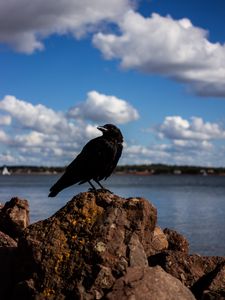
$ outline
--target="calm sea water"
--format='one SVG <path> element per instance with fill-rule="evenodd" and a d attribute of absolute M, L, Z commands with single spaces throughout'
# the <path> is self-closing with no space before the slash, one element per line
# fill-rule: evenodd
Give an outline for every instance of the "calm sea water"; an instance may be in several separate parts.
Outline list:
<path fill-rule="evenodd" d="M 117 194 L 124 197 L 135 197 L 139 196 L 144 197 L 150 201 L 157 207 L 158 213 L 158 225 L 162 228 L 168 227 L 176 230 L 186 236 L 189 240 L 191 253 L 198 253 L 202 255 L 218 255 L 225 256 L 225 176 L 138 176 L 114 175 L 104 183 L 105 187 Z M 0 202 L 4 203 L 15 196 L 29 200 L 31 222 L 33 222 L 49 217 L 60 208 L 76 194 L 80 192 L 87 191 L 89 185 L 74 186 L 63 191 L 55 198 L 47 198 L 49 187 L 60 177 L 56 175 L 14 175 L 12 176 L 0 176 Z"/>

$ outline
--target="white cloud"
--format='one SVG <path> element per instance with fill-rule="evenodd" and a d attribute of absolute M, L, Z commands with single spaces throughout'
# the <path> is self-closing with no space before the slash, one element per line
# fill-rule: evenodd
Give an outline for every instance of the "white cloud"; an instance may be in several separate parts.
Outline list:
<path fill-rule="evenodd" d="M 92 91 L 87 94 L 87 98 L 84 102 L 79 105 L 77 105 L 70 109 L 69 114 L 70 118 L 71 117 L 86 119 L 91 120 L 97 122 L 103 122 L 119 124 L 125 123 L 136 120 L 140 117 L 136 109 L 134 108 L 127 102 L 114 96 L 105 95 L 94 91 Z"/>
<path fill-rule="evenodd" d="M 2 130 L 0 128 L 0 142 L 7 144 L 8 143 L 10 139 L 8 135 Z"/>
<path fill-rule="evenodd" d="M 33 147 L 42 146 L 44 141 L 44 134 L 39 132 L 33 131 L 28 134 L 16 135 L 15 139 L 15 143 L 18 145 L 19 144 L 23 145 L 25 147 Z"/>
<path fill-rule="evenodd" d="M 207 40 L 207 32 L 200 28 L 193 26 L 189 19 L 174 20 L 169 16 L 163 17 L 155 13 L 150 17 L 146 18 L 136 12 L 131 10 L 124 15 L 124 19 L 118 23 L 121 31 L 121 35 L 98 33 L 94 35 L 93 42 L 96 47 L 101 50 L 106 59 L 120 58 L 121 62 L 121 66 L 127 69 L 132 68 L 143 71 L 147 73 L 155 73 L 170 77 L 187 84 L 198 94 L 204 96 L 212 96 L 225 97 L 225 46 L 218 43 L 212 43 Z"/>
<path fill-rule="evenodd" d="M 26 164 L 49 165 L 66 165 L 77 155 L 88 140 L 101 134 L 96 128 L 96 126 L 103 123 L 96 122 L 96 125 L 81 118 L 72 119 L 68 117 L 68 113 L 58 112 L 43 105 L 34 105 L 24 100 L 20 100 L 12 96 L 6 96 L 0 102 L 0 111 L 7 112 L 10 117 L 10 123 L 2 129 L 0 129 L 0 164 Z M 142 145 L 138 143 L 125 143 L 124 149 L 120 164 L 155 163 L 180 164 L 195 164 L 219 166 L 224 160 L 224 149 L 221 144 L 225 137 L 225 129 L 219 124 L 205 121 L 201 118 L 197 117 L 193 117 L 187 120 L 179 116 L 171 116 L 165 118 L 162 124 L 155 128 L 163 140 L 157 140 L 157 144 Z M 115 114 L 120 121 L 131 119 L 120 113 L 120 109 L 117 108 Z M 103 95 L 103 102 L 107 107 L 110 106 L 108 102 L 111 96 L 107 96 Z M 94 96 L 93 100 L 94 110 L 98 111 L 101 109 L 95 105 L 97 101 Z M 80 112 L 84 113 L 84 106 L 77 106 Z M 113 104 L 119 100 L 118 105 L 120 107 L 120 101 L 124 101 L 115 97 Z M 105 111 L 101 112 L 100 116 L 105 116 Z M 97 98 L 102 95 L 96 92 Z M 87 105 L 87 99 L 83 104 Z M 125 101 L 125 107 L 129 104 Z"/>
<path fill-rule="evenodd" d="M 26 53 L 31 53 L 36 50 L 40 50 L 44 47 L 42 40 L 46 37 L 52 34 L 57 34 L 61 35 L 70 33 L 71 34 L 78 38 L 104 21 L 116 21 L 129 9 L 130 5 L 129 0 L 115 0 L 111 1 L 97 0 L 56 0 L 58 1 L 50 0 L 47 1 L 43 0 L 30 1 L 30 0 L 4 0 L 0 2 L 0 43 L 8 44 L 18 51 Z"/>
<path fill-rule="evenodd" d="M 225 129 L 220 127 L 218 123 L 203 122 L 202 118 L 196 117 L 192 117 L 190 121 L 186 120 L 179 116 L 169 116 L 165 118 L 163 123 L 158 127 L 158 132 L 161 138 L 167 138 L 173 140 L 195 140 L 204 141 L 218 139 L 225 139 Z"/>
<path fill-rule="evenodd" d="M 48 134 L 53 133 L 60 133 L 61 131 L 68 132 L 68 131 L 74 134 L 76 133 L 76 129 L 73 124 L 70 123 L 63 114 L 62 112 L 57 112 L 52 109 L 45 106 L 41 104 L 34 105 L 26 101 L 18 99 L 15 97 L 10 95 L 6 95 L 0 102 L 0 109 L 10 114 L 10 116 L 25 128 L 31 129 L 37 131 Z"/>
<path fill-rule="evenodd" d="M 63 165 L 69 163 L 80 151 L 87 141 L 102 134 L 96 127 L 101 124 L 107 117 L 107 108 L 110 113 L 109 121 L 116 121 L 120 123 L 131 121 L 137 114 L 136 110 L 129 105 L 126 101 L 117 98 L 113 96 L 107 96 L 94 92 L 89 92 L 89 97 L 85 103 L 86 107 L 80 106 L 75 107 L 79 112 L 79 118 L 75 118 L 68 113 L 58 112 L 41 104 L 35 105 L 27 101 L 18 99 L 14 96 L 5 96 L 0 102 L 0 111 L 7 112 L 7 118 L 1 119 L 3 124 L 8 126 L 6 127 L 7 131 L 0 130 L 0 144 L 1 142 L 0 152 L 2 159 L 4 156 L 1 152 L 10 149 L 11 163 L 19 164 L 20 163 L 24 164 Z M 88 112 L 90 119 L 95 119 L 94 115 L 95 111 L 97 115 L 96 120 L 100 121 L 95 124 L 91 124 L 85 120 Z M 89 107 L 88 102 L 89 100 L 93 110 L 88 110 Z M 106 108 L 99 106 L 99 101 L 106 106 Z M 1 159 L 0 164 L 4 163 Z"/>
<path fill-rule="evenodd" d="M 17 162 L 16 161 L 15 157 L 14 157 L 8 152 L 4 153 L 0 153 L 0 162 L 2 165 L 9 164 Z"/>
<path fill-rule="evenodd" d="M 0 125 L 10 125 L 11 123 L 11 116 L 7 115 L 0 115 Z"/>
<path fill-rule="evenodd" d="M 124 148 L 123 155 L 120 161 L 121 164 L 147 164 L 162 163 L 170 165 L 190 165 L 213 166 L 223 166 L 224 156 L 225 152 L 222 146 L 215 146 L 208 141 L 184 140 L 174 140 L 167 144 L 164 143 L 160 144 L 151 143 L 153 144 L 146 146 L 138 144 L 126 145 Z"/>

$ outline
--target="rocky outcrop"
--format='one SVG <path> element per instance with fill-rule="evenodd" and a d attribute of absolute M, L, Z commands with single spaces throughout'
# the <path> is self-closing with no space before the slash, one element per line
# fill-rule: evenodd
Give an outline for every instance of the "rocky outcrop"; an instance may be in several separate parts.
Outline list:
<path fill-rule="evenodd" d="M 125 199 L 103 190 L 98 191 L 82 193 L 75 197 L 51 217 L 26 227 L 27 222 L 21 222 L 21 230 L 14 231 L 10 228 L 11 235 L 18 239 L 18 247 L 14 240 L 7 242 L 6 237 L 2 238 L 5 242 L 0 243 L 0 252 L 3 248 L 5 252 L 2 257 L 9 257 L 6 266 L 10 271 L 4 289 L 0 291 L 0 299 L 61 299 L 81 299 L 85 300 L 98 299 L 161 299 L 223 299 L 225 289 L 223 280 L 225 259 L 221 257 L 204 257 L 188 254 L 188 241 L 176 231 L 168 229 L 162 230 L 157 226 L 157 210 L 150 202 L 142 198 L 131 198 Z M 6 206 L 1 209 L 0 214 L 12 216 L 12 210 L 18 211 L 17 206 L 21 207 L 17 199 L 10 208 Z M 7 298 L 2 297 L 1 291 Z M 26 215 L 29 210 L 26 206 Z M 5 232 L 9 232 L 3 227 Z"/>
<path fill-rule="evenodd" d="M 125 275 L 117 280 L 114 285 L 112 291 L 105 297 L 109 300 L 125 300 L 129 299 L 142 300 L 146 299 L 157 300 L 177 299 L 188 300 L 194 300 L 195 298 L 191 292 L 178 280 L 166 273 L 161 267 L 157 266 L 153 268 L 149 267 L 143 268 L 138 267 L 128 268 Z"/>
<path fill-rule="evenodd" d="M 197 299 L 211 299 L 210 298 L 205 298 L 207 293 L 211 294 L 209 288 L 213 281 L 215 282 L 219 275 L 218 275 L 225 266 L 225 257 L 207 257 L 196 255 L 189 255 L 180 251 L 170 251 L 164 251 L 153 256 L 149 257 L 149 266 L 160 266 L 168 273 L 179 280 L 193 292 Z M 225 296 L 225 285 L 221 289 L 220 284 L 225 281 L 221 281 L 217 286 L 216 290 L 219 292 L 220 297 Z M 212 298 L 213 299 L 218 299 L 213 297 Z"/>
<path fill-rule="evenodd" d="M 18 238 L 22 233 L 24 229 L 28 226 L 30 222 L 29 217 L 29 208 L 28 201 L 26 200 L 22 200 L 18 198 L 14 197 L 10 201 L 6 202 L 4 206 L 0 209 L 0 231 L 4 232 L 5 233 L 14 238 Z"/>

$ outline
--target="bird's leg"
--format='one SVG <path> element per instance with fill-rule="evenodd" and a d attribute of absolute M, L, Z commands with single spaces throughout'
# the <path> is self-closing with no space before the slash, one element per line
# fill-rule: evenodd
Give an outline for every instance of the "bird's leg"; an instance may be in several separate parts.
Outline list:
<path fill-rule="evenodd" d="M 89 185 L 90 183 L 91 189 L 91 190 L 96 191 L 96 190 L 95 186 L 90 182 L 92 181 L 88 181 Z"/>
<path fill-rule="evenodd" d="M 103 189 L 105 189 L 98 180 L 93 180 Z"/>
<path fill-rule="evenodd" d="M 101 188 L 102 189 L 111 193 L 111 194 L 113 193 L 109 190 L 103 187 L 102 185 L 98 180 L 94 179 L 94 180 Z"/>

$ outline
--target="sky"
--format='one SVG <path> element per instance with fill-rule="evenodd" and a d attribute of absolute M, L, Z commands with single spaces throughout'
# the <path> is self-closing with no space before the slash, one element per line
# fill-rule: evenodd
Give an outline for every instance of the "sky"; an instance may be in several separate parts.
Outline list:
<path fill-rule="evenodd" d="M 148 164 L 157 163 L 221 167 L 225 165 L 225 0 L 183 0 L 81 0 L 35 0 L 0 0 L 0 165 L 28 165 L 65 166 L 79 153 L 88 140 L 101 134 L 95 126 L 112 123 L 120 128 L 124 137 L 124 150 L 119 164 Z"/>

